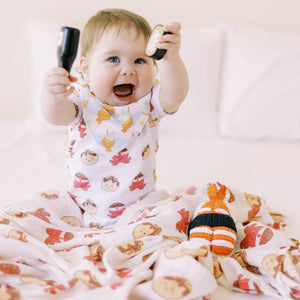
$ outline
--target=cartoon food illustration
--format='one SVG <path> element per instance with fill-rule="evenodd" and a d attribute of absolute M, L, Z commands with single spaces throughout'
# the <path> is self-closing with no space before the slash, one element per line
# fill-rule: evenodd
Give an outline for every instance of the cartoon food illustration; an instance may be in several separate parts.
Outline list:
<path fill-rule="evenodd" d="M 122 118 L 123 122 L 122 125 L 123 129 L 121 131 L 125 133 L 133 124 L 133 120 L 132 116 L 129 111 L 129 106 L 128 109 L 126 109 L 124 108 L 121 113 L 122 114 Z"/>
<path fill-rule="evenodd" d="M 134 222 L 140 221 L 144 219 L 151 218 L 149 217 L 153 216 L 155 215 L 150 213 L 157 207 L 155 206 L 149 206 L 149 207 L 139 210 L 133 215 L 132 220 Z"/>
<path fill-rule="evenodd" d="M 144 113 L 143 111 L 144 115 L 149 115 L 150 111 L 150 105 L 149 101 L 146 101 L 144 105 Z M 152 98 L 152 95 L 151 96 Z"/>
<path fill-rule="evenodd" d="M 157 176 L 155 168 L 153 171 L 153 180 L 155 184 L 157 181 Z"/>
<path fill-rule="evenodd" d="M 9 219 L 4 218 L 0 216 L 0 224 L 3 224 L 8 225 L 10 223 Z"/>
<path fill-rule="evenodd" d="M 73 158 L 74 154 L 73 148 L 75 144 L 75 140 L 72 140 L 69 145 L 68 153 L 69 153 L 70 158 Z"/>
<path fill-rule="evenodd" d="M 91 245 L 89 249 L 91 256 L 97 261 L 102 261 L 103 256 L 104 252 L 104 249 L 102 245 L 98 243 L 94 243 L 96 244 Z"/>
<path fill-rule="evenodd" d="M 95 202 L 90 199 L 86 199 L 83 203 L 83 206 L 84 210 L 90 214 L 94 214 L 97 213 L 97 206 Z"/>
<path fill-rule="evenodd" d="M 270 212 L 270 214 L 272 218 L 274 221 L 273 225 L 270 226 L 275 229 L 279 229 L 285 226 L 286 225 L 284 220 L 285 218 L 285 216 L 280 213 L 276 212 Z"/>
<path fill-rule="evenodd" d="M 27 283 L 33 283 L 39 286 L 56 285 L 57 285 L 57 282 L 56 282 L 52 280 L 43 280 L 38 278 L 25 276 L 21 276 L 20 278 L 22 282 Z M 1 300 L 1 296 L 0 298 Z"/>
<path fill-rule="evenodd" d="M 94 230 L 98 230 L 103 229 L 103 227 L 100 223 L 96 222 L 92 222 L 90 223 L 89 223 L 88 227 Z"/>
<path fill-rule="evenodd" d="M 101 186 L 103 190 L 110 192 L 116 191 L 118 188 L 120 183 L 119 182 L 118 178 L 114 176 L 108 176 L 104 177 L 101 183 Z"/>
<path fill-rule="evenodd" d="M 99 156 L 98 158 L 98 154 L 88 149 L 86 150 L 85 151 L 81 153 L 81 159 L 82 163 L 89 166 L 89 165 L 93 165 L 97 163 Z"/>
<path fill-rule="evenodd" d="M 244 239 L 241 241 L 240 246 L 243 249 L 247 248 L 254 247 L 265 244 L 272 239 L 273 235 L 272 229 L 266 226 L 260 225 L 260 224 L 256 222 L 252 222 L 244 228 L 244 231 L 246 235 Z"/>
<path fill-rule="evenodd" d="M 137 240 L 128 240 L 130 241 L 126 241 L 118 245 L 117 246 L 118 249 L 123 253 L 127 255 L 133 255 L 142 250 L 144 244 L 143 241 Z"/>
<path fill-rule="evenodd" d="M 213 262 L 214 277 L 217 279 L 222 276 L 224 272 L 223 272 L 220 262 L 219 262 L 215 260 Z"/>
<path fill-rule="evenodd" d="M 196 210 L 195 216 L 190 225 L 189 230 L 189 239 L 201 239 L 208 242 L 213 253 L 221 255 L 230 255 L 234 248 L 236 241 L 236 228 L 235 223 L 231 216 L 229 208 L 224 201 L 227 189 L 224 185 L 218 190 L 217 186 L 214 184 L 207 189 L 207 194 L 210 200 L 205 202 L 204 204 L 200 204 Z"/>
<path fill-rule="evenodd" d="M 151 129 L 151 127 L 155 127 L 159 122 L 160 119 L 158 118 L 153 119 L 151 115 L 149 115 L 148 121 L 148 125 Z"/>
<path fill-rule="evenodd" d="M 86 83 L 80 85 L 84 88 L 82 91 L 82 105 L 84 108 L 88 108 L 87 107 L 90 97 L 89 85 Z"/>
<path fill-rule="evenodd" d="M 21 300 L 21 296 L 19 290 L 13 287 L 8 284 L 0 284 L 0 299 L 11 300 L 9 299 L 17 300 Z"/>
<path fill-rule="evenodd" d="M 111 114 L 109 112 L 102 108 L 99 112 L 98 110 L 98 118 L 96 120 L 99 125 L 104 121 L 112 119 L 111 118 Z"/>
<path fill-rule="evenodd" d="M 15 229 L 11 229 L 8 233 L 8 238 L 16 239 L 17 240 L 24 242 L 28 242 L 27 237 L 27 235 L 23 232 Z"/>
<path fill-rule="evenodd" d="M 275 254 L 270 254 L 263 258 L 262 265 L 263 269 L 267 272 L 273 277 L 275 278 L 279 271 L 280 271 L 282 267 L 283 269 L 284 255 L 278 255 L 278 256 Z"/>
<path fill-rule="evenodd" d="M 161 227 L 157 224 L 152 223 L 148 222 L 144 222 L 146 223 L 142 223 L 136 226 L 133 231 L 133 237 L 136 239 L 143 238 L 141 237 L 148 236 L 154 236 L 159 235 L 162 231 Z"/>
<path fill-rule="evenodd" d="M 6 274 L 20 274 L 20 270 L 18 266 L 14 264 L 6 263 L 0 263 L 0 273 L 1 275 Z"/>
<path fill-rule="evenodd" d="M 131 186 L 130 187 L 130 191 L 132 191 L 136 189 L 138 189 L 142 190 L 146 185 L 145 181 L 144 180 L 144 175 L 141 173 L 139 173 L 134 179 Z"/>
<path fill-rule="evenodd" d="M 75 174 L 75 179 L 74 177 L 73 184 L 74 188 L 80 188 L 85 191 L 87 191 L 90 186 L 88 178 L 83 174 L 78 172 L 78 173 Z"/>
<path fill-rule="evenodd" d="M 231 257 L 235 259 L 242 267 L 253 273 L 260 274 L 262 274 L 261 273 L 258 266 L 251 265 L 248 261 L 247 258 L 247 254 L 246 250 L 241 250 L 236 252 L 231 256 Z"/>
<path fill-rule="evenodd" d="M 142 156 L 143 160 L 147 159 L 148 155 L 149 157 L 150 151 L 150 147 L 148 143 L 144 148 L 142 154 Z"/>
<path fill-rule="evenodd" d="M 163 276 L 165 277 L 160 277 L 154 280 L 152 285 L 153 289 L 158 295 L 168 299 L 179 299 L 187 295 L 191 292 L 192 288 L 192 283 L 184 278 L 177 276 Z"/>
<path fill-rule="evenodd" d="M 179 250 L 168 250 L 164 252 L 165 256 L 171 259 L 175 259 L 186 255 L 189 255 L 195 258 L 200 257 L 205 257 L 208 255 L 209 251 L 209 247 L 204 245 L 199 248 L 191 249 L 183 248 Z"/>
<path fill-rule="evenodd" d="M 45 240 L 45 244 L 48 245 L 52 245 L 70 240 L 74 237 L 73 233 L 69 232 L 64 232 L 60 230 L 52 228 L 46 228 L 46 232 L 48 235 L 48 236 Z"/>
<path fill-rule="evenodd" d="M 244 275 L 239 273 L 238 278 L 233 284 L 234 287 L 244 291 L 249 294 L 263 294 L 258 285 L 252 280 L 248 278 L 244 277 Z"/>
<path fill-rule="evenodd" d="M 38 210 L 32 212 L 28 212 L 28 214 L 33 215 L 44 221 L 48 223 L 50 223 L 49 218 L 51 216 L 50 213 L 48 213 L 44 208 L 41 208 L 37 209 Z"/>
<path fill-rule="evenodd" d="M 78 270 L 74 275 L 74 277 L 87 285 L 91 288 L 94 288 L 101 287 L 101 285 L 94 274 L 87 270 Z"/>
<path fill-rule="evenodd" d="M 248 213 L 248 218 L 253 220 L 253 219 L 258 213 L 259 212 L 262 205 L 260 197 L 249 193 L 244 193 L 245 197 L 247 201 L 251 206 L 251 210 Z"/>
<path fill-rule="evenodd" d="M 78 130 L 81 138 L 83 138 L 87 135 L 86 130 L 87 129 L 86 124 L 84 119 L 82 119 L 78 127 Z"/>
<path fill-rule="evenodd" d="M 122 214 L 125 210 L 126 209 L 124 204 L 120 203 L 115 203 L 113 204 L 109 207 L 109 211 L 108 216 L 111 218 L 116 218 Z"/>
<path fill-rule="evenodd" d="M 290 295 L 292 299 L 300 299 L 300 287 L 296 286 L 294 287 L 292 287 L 291 290 Z"/>
<path fill-rule="evenodd" d="M 113 115 L 115 112 L 115 108 L 111 105 L 104 103 L 103 104 L 103 108 L 107 111 L 112 113 Z"/>
<path fill-rule="evenodd" d="M 65 216 L 60 219 L 67 224 L 72 225 L 70 226 L 82 227 L 82 225 L 79 219 L 73 216 Z"/>
<path fill-rule="evenodd" d="M 189 223 L 190 219 L 189 215 L 190 215 L 188 210 L 185 210 L 183 207 L 182 209 L 178 211 L 178 212 L 181 217 L 180 222 L 179 220 L 176 224 L 176 228 L 179 232 L 186 233 Z"/>
<path fill-rule="evenodd" d="M 58 190 L 54 189 L 55 190 L 51 190 L 47 192 L 39 193 L 39 195 L 47 199 L 48 200 L 55 200 L 59 198 L 60 194 L 60 192 Z"/>
<path fill-rule="evenodd" d="M 8 211 L 4 212 L 8 215 L 18 218 L 24 218 L 28 217 L 28 213 L 22 212 Z"/>
<path fill-rule="evenodd" d="M 115 144 L 115 133 L 113 132 L 107 132 L 106 136 L 105 136 L 101 142 L 101 143 L 105 148 L 107 152 L 111 152 L 112 151 L 111 149 Z"/>
<path fill-rule="evenodd" d="M 128 149 L 126 148 L 122 149 L 124 150 L 119 151 L 117 155 L 113 156 L 111 160 L 110 159 L 110 164 L 111 162 L 113 166 L 117 166 L 118 164 L 122 163 L 126 164 L 130 162 L 131 158 L 129 155 Z"/>

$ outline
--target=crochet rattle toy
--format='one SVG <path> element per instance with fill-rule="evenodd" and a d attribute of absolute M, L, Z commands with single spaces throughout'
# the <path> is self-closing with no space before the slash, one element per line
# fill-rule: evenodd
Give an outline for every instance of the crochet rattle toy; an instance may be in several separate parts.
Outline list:
<path fill-rule="evenodd" d="M 196 210 L 194 218 L 190 224 L 188 231 L 189 239 L 201 239 L 208 243 L 212 252 L 219 255 L 227 255 L 231 254 L 235 246 L 237 233 L 235 222 L 231 216 L 229 208 L 224 201 L 226 192 L 226 186 L 223 185 L 218 191 L 216 184 L 212 184 L 208 189 L 207 194 L 210 200 L 199 205 Z"/>

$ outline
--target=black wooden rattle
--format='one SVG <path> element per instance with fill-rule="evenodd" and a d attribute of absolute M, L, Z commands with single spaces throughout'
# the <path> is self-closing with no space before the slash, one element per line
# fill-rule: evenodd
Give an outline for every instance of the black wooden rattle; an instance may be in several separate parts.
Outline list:
<path fill-rule="evenodd" d="M 163 27 L 164 26 L 159 24 L 154 27 L 149 38 L 145 48 L 145 54 L 150 57 L 156 59 L 154 60 L 158 60 L 162 59 L 166 52 L 166 50 L 164 49 L 159 49 L 157 46 L 159 37 L 165 34 L 172 34 L 169 32 L 164 32 Z"/>
<path fill-rule="evenodd" d="M 77 54 L 78 46 L 79 42 L 80 32 L 78 29 L 70 27 L 62 27 L 59 34 L 58 45 L 57 50 L 58 66 L 61 67 L 65 68 L 68 72 L 70 75 L 70 71 Z"/>

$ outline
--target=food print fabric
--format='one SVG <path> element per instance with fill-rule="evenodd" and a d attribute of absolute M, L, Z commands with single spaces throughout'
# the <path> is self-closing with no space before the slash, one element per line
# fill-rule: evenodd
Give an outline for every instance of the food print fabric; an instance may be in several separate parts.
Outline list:
<path fill-rule="evenodd" d="M 126 209 L 114 227 L 102 229 L 82 227 L 82 218 L 80 210 L 67 193 L 57 190 L 50 190 L 36 194 L 26 201 L 7 207 L 0 215 L 0 299 L 108 299 L 194 299 L 207 300 L 219 284 L 231 291 L 256 295 L 267 295 L 277 299 L 300 299 L 300 255 L 299 242 L 286 234 L 283 228 L 285 224 L 282 214 L 271 212 L 261 197 L 247 192 L 242 192 L 214 182 L 200 187 L 190 186 L 170 195 L 162 190 L 150 193 L 142 200 Z M 209 243 L 197 237 L 188 239 L 187 235 L 188 227 L 199 207 L 209 200 L 211 185 L 222 191 L 222 198 L 235 221 L 237 233 L 235 247 L 230 255 L 217 255 L 211 251 Z"/>
<path fill-rule="evenodd" d="M 71 99 L 77 108 L 78 116 L 71 126 L 69 132 L 68 167 L 70 174 L 70 182 L 68 190 L 74 200 L 84 211 L 83 219 L 85 227 L 95 227 L 99 228 L 110 227 L 116 222 L 125 209 L 140 198 L 154 190 L 156 179 L 155 161 L 158 148 L 158 126 L 160 118 L 167 115 L 160 106 L 158 97 L 159 83 L 156 84 L 150 92 L 138 101 L 125 106 L 113 106 L 103 103 L 96 98 L 85 81 L 76 84 L 76 91 L 71 95 Z"/>

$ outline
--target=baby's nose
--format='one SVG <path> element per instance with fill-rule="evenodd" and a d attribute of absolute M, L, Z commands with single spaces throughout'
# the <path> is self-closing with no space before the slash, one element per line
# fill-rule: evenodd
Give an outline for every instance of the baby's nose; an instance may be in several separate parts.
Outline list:
<path fill-rule="evenodd" d="M 134 67 L 128 64 L 126 65 L 124 65 L 121 70 L 121 75 L 130 76 L 135 75 L 135 71 Z"/>

